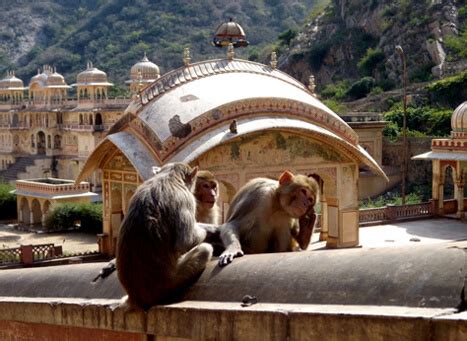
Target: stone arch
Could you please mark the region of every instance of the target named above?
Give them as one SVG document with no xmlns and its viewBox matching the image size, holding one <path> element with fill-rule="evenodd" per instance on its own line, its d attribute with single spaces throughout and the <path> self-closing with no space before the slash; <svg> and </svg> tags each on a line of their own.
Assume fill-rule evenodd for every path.
<svg viewBox="0 0 467 341">
<path fill-rule="evenodd" d="M 30 214 L 29 203 L 27 199 L 28 198 L 22 197 L 22 198 L 20 202 L 20 214 L 21 216 L 20 223 L 26 224 L 30 224 L 31 223 L 30 218 Z"/>
<path fill-rule="evenodd" d="M 51 137 L 51 135 L 48 135 L 47 138 L 47 148 L 50 148 L 48 149 L 52 148 Z"/>
<path fill-rule="evenodd" d="M 33 199 L 31 205 L 31 215 L 32 221 L 29 223 L 34 224 L 41 224 L 42 222 L 42 212 L 40 203 L 38 199 Z"/>
<path fill-rule="evenodd" d="M 456 179 L 456 168 L 451 165 L 445 165 L 447 166 L 443 167 L 442 173 L 443 195 L 444 200 L 447 200 L 452 199 L 455 197 L 454 192 L 454 186 Z"/>
<path fill-rule="evenodd" d="M 14 127 L 18 127 L 19 125 L 19 118 L 17 113 L 14 113 L 13 115 L 12 126 Z"/>
<path fill-rule="evenodd" d="M 79 125 L 83 125 L 84 123 L 83 114 L 79 114 Z"/>
<path fill-rule="evenodd" d="M 43 131 L 39 131 L 37 134 L 37 154 L 41 154 L 41 155 L 46 153 L 46 136 L 44 132 Z"/>
<path fill-rule="evenodd" d="M 101 113 L 96 113 L 95 118 L 95 125 L 101 125 L 103 124 L 102 115 Z"/>
</svg>

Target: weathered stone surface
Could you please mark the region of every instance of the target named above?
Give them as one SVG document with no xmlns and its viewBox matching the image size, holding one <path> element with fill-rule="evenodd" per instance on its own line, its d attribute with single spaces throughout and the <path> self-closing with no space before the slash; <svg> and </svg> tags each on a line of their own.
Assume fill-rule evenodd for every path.
<svg viewBox="0 0 467 341">
<path fill-rule="evenodd" d="M 465 251 L 450 244 L 439 244 L 434 246 L 409 246 L 394 248 L 322 250 L 288 253 L 249 255 L 237 259 L 229 265 L 221 269 L 213 259 L 201 277 L 185 294 L 185 300 L 219 302 L 240 302 L 245 295 L 254 296 L 262 303 L 332 304 L 402 306 L 415 307 L 455 308 L 461 304 L 461 293 L 465 283 L 466 268 Z M 4 270 L 0 272 L 0 296 L 13 297 L 53 297 L 55 301 L 60 298 L 111 299 L 120 299 L 124 294 L 115 273 L 103 280 L 90 283 L 105 263 L 91 263 L 43 268 Z M 65 312 L 57 310 L 63 324 L 68 324 L 71 320 L 83 318 L 71 308 Z M 117 328 L 127 329 L 129 325 L 138 330 L 143 323 L 136 316 Z"/>
</svg>

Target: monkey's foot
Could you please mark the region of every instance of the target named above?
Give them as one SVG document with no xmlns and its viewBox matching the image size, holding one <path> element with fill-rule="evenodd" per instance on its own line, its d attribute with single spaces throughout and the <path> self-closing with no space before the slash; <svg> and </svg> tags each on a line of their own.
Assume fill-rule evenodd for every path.
<svg viewBox="0 0 467 341">
<path fill-rule="evenodd" d="M 232 251 L 226 250 L 219 256 L 218 262 L 219 266 L 225 266 L 231 263 L 233 260 L 235 258 L 243 256 L 244 254 L 242 250 L 236 250 Z"/>
</svg>

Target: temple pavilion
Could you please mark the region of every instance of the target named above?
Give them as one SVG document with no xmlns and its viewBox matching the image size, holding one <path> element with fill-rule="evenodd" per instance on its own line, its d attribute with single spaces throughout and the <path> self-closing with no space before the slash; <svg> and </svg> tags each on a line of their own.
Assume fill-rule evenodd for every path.
<svg viewBox="0 0 467 341">
<path fill-rule="evenodd" d="M 339 116 L 317 99 L 307 87 L 288 75 L 278 70 L 274 59 L 267 65 L 234 58 L 233 46 L 229 46 L 226 58 L 191 63 L 189 51 L 185 51 L 185 65 L 165 74 L 141 90 L 109 132 L 89 156 L 77 178 L 77 184 L 97 170 L 102 171 L 104 214 L 104 236 L 101 242 L 101 251 L 113 255 L 120 225 L 127 210 L 128 204 L 138 185 L 152 176 L 152 167 L 175 161 L 185 162 L 212 171 L 221 183 L 220 205 L 224 215 L 235 192 L 250 179 L 261 176 L 276 178 L 286 169 L 297 173 L 318 175 L 321 180 L 321 214 L 322 238 L 326 240 L 328 247 L 350 247 L 358 244 L 358 198 L 359 166 L 364 165 L 386 179 L 386 176 L 378 164 L 359 143 L 358 135 Z"/>
</svg>

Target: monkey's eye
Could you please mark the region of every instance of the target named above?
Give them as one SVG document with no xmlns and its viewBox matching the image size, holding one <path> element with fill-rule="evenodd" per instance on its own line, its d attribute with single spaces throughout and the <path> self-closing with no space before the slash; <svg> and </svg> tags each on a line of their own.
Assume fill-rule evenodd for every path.
<svg viewBox="0 0 467 341">
<path fill-rule="evenodd" d="M 203 188 L 208 189 L 210 188 L 209 184 L 205 184 L 204 183 Z"/>
<path fill-rule="evenodd" d="M 306 197 L 307 195 L 307 191 L 305 189 L 301 189 L 301 194 L 305 195 Z"/>
</svg>

